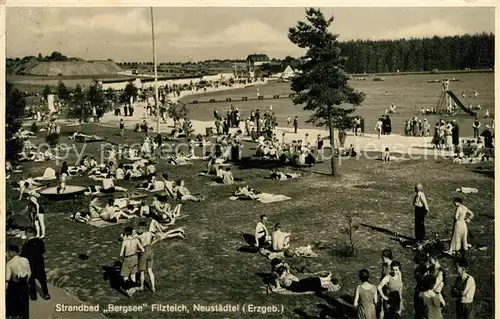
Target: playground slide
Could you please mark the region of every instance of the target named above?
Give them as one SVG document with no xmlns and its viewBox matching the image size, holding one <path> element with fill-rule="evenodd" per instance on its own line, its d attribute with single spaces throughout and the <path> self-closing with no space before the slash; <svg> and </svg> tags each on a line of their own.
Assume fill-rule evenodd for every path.
<svg viewBox="0 0 500 319">
<path fill-rule="evenodd" d="M 463 104 L 452 91 L 446 91 L 446 92 L 454 101 L 463 111 L 472 116 L 476 116 L 476 112 L 474 112 L 470 110 L 465 106 Z"/>
</svg>

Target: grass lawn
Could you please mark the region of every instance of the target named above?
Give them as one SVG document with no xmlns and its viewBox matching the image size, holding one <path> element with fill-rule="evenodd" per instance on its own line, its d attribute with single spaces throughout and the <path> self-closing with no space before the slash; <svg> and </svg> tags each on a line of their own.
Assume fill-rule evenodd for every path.
<svg viewBox="0 0 500 319">
<path fill-rule="evenodd" d="M 387 235 L 361 226 L 356 234 L 357 256 L 346 258 L 339 253 L 347 239 L 339 230 L 346 223 L 345 212 L 357 212 L 357 222 L 384 228 L 413 237 L 413 213 L 412 209 L 413 187 L 418 181 L 424 185 L 431 209 L 427 222 L 427 234 L 438 232 L 445 237 L 450 237 L 454 210 L 452 200 L 458 187 L 465 186 L 478 188 L 480 193 L 464 195 L 465 203 L 477 216 L 470 225 L 471 243 L 488 244 L 487 251 L 470 251 L 471 274 L 475 277 L 478 289 L 475 300 L 478 318 L 489 318 L 493 317 L 494 291 L 493 282 L 494 182 L 491 163 L 468 166 L 455 164 L 448 160 L 405 161 L 388 163 L 361 158 L 344 160 L 339 169 L 343 176 L 334 179 L 328 176 L 329 164 L 325 163 L 303 171 L 303 177 L 293 180 L 276 182 L 267 179 L 269 163 L 246 162 L 234 165 L 234 175 L 244 180 L 252 187 L 261 191 L 290 196 L 292 200 L 271 204 L 249 201 L 230 201 L 229 197 L 237 186 L 208 186 L 210 178 L 195 175 L 206 168 L 206 162 L 195 160 L 193 165 L 177 167 L 157 164 L 157 172 L 167 172 L 172 179 L 184 179 L 188 188 L 194 193 L 203 193 L 208 200 L 201 203 L 184 203 L 183 213 L 190 216 L 176 222 L 176 226 L 186 227 L 186 240 L 177 239 L 160 242 L 154 248 L 157 292 L 137 292 L 131 300 L 118 293 L 103 276 L 103 266 L 109 266 L 117 259 L 120 247 L 119 236 L 125 224 L 100 228 L 74 222 L 69 219 L 69 213 L 87 209 L 87 197 L 75 200 L 45 203 L 47 231 L 46 246 L 46 263 L 49 280 L 73 293 L 81 300 L 101 304 L 103 308 L 108 304 L 135 305 L 145 303 L 184 304 L 191 308 L 191 304 L 229 304 L 283 305 L 284 313 L 278 315 L 268 314 L 264 317 L 289 318 L 317 318 L 325 307 L 333 311 L 331 302 L 313 295 L 288 296 L 263 294 L 261 273 L 270 273 L 270 262 L 259 254 L 237 252 L 238 248 L 245 245 L 243 234 L 252 233 L 260 214 L 267 214 L 271 224 L 280 222 L 284 230 L 292 233 L 293 247 L 311 245 L 319 239 L 331 244 L 330 248 L 322 250 L 313 249 L 320 256 L 306 260 L 315 270 L 329 270 L 338 277 L 343 290 L 334 295 L 352 295 L 358 282 L 357 276 L 359 269 L 366 268 L 372 272 L 372 282 L 377 283 L 379 279 L 381 249 L 390 248 L 402 264 L 405 307 L 404 318 L 413 318 L 414 254 Z M 118 130 L 87 124 L 81 132 L 100 134 L 117 143 L 132 143 L 141 141 L 143 134 L 127 132 L 127 141 L 115 135 Z M 447 302 L 444 318 L 454 318 L 454 311 L 450 285 L 455 278 L 451 259 L 443 259 L 442 264 L 447 270 L 448 281 L 443 293 Z M 244 315 L 231 313 L 220 314 L 194 313 L 187 314 L 154 313 L 153 317 L 178 318 L 190 317 L 217 318 L 225 317 L 238 318 Z M 18 193 L 7 188 L 7 211 L 18 211 L 25 202 L 17 202 Z M 46 163 L 30 163 L 25 165 L 25 172 L 42 175 Z M 88 144 L 84 155 L 99 157 L 99 144 Z M 143 313 L 119 314 L 109 315 L 113 318 L 143 318 Z M 89 185 L 89 181 L 81 177 L 73 177 L 68 184 Z M 253 144 L 245 144 L 245 156 L 254 153 Z M 132 189 L 134 182 L 119 181 L 117 185 Z M 250 318 L 263 318 L 263 314 L 246 314 Z M 80 260 L 79 254 L 89 255 L 88 260 Z M 74 154 L 67 160 L 71 166 L 75 158 Z M 16 174 L 10 180 L 18 180 L 22 174 Z M 133 219 L 130 223 L 134 227 L 139 220 Z"/>
</svg>

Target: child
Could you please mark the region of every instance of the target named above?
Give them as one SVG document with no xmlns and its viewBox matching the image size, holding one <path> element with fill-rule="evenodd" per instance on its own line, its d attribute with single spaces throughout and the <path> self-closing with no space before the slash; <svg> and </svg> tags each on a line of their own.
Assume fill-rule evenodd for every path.
<svg viewBox="0 0 500 319">
<path fill-rule="evenodd" d="M 66 189 L 66 179 L 67 175 L 66 173 L 62 173 L 60 177 L 60 183 L 57 189 L 57 193 L 64 193 L 64 192 Z"/>
<path fill-rule="evenodd" d="M 386 162 L 390 161 L 390 151 L 388 147 L 386 147 L 384 152 L 383 155 L 383 161 Z"/>
<path fill-rule="evenodd" d="M 138 269 L 138 251 L 144 253 L 145 251 L 139 240 L 133 236 L 133 227 L 126 227 L 124 231 L 123 241 L 121 248 L 120 255 L 123 259 L 121 270 L 121 275 L 124 281 L 124 287 L 128 296 L 131 297 L 137 289 L 136 287 L 132 287 L 128 289 L 125 288 L 130 285 L 126 285 L 130 278 L 133 286 L 137 285 L 136 284 L 136 276 Z"/>
<path fill-rule="evenodd" d="M 139 290 L 144 290 L 145 272 L 147 270 L 150 279 L 152 292 L 155 292 L 155 278 L 154 274 L 152 270 L 153 264 L 153 258 L 152 243 L 155 236 L 153 233 L 148 231 L 147 226 L 145 221 L 141 221 L 139 224 L 139 229 L 137 233 L 136 237 L 144 248 L 144 252 L 139 254 L 138 265 L 140 276 L 140 286 Z"/>
</svg>

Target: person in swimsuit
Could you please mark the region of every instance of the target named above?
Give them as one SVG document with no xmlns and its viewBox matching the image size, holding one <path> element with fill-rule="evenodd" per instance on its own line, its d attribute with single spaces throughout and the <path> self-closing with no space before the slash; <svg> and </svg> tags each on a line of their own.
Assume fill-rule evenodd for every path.
<svg viewBox="0 0 500 319">
<path fill-rule="evenodd" d="M 140 275 L 140 286 L 139 290 L 144 290 L 145 272 L 147 270 L 150 279 L 151 287 L 152 292 L 155 292 L 155 277 L 153 271 L 153 256 L 152 243 L 155 236 L 153 233 L 147 230 L 147 226 L 145 221 L 141 221 L 139 224 L 139 229 L 137 235 L 137 237 L 144 249 L 144 252 L 140 253 L 138 263 L 138 268 Z"/>
<path fill-rule="evenodd" d="M 145 251 L 144 247 L 140 243 L 139 239 L 133 236 L 133 231 L 132 227 L 126 227 L 124 233 L 124 237 L 121 248 L 120 252 L 120 256 L 123 260 L 120 273 L 124 281 L 124 288 L 128 296 L 131 297 L 136 290 L 136 276 L 138 269 L 138 251 L 144 253 Z M 127 285 L 130 279 L 132 285 Z"/>
<path fill-rule="evenodd" d="M 377 287 L 373 285 L 369 282 L 370 275 L 368 270 L 362 269 L 359 273 L 359 278 L 362 284 L 357 286 L 356 290 L 353 304 L 355 308 L 357 308 L 358 319 L 376 319 L 377 290 Z"/>
<path fill-rule="evenodd" d="M 377 289 L 383 301 L 384 314 L 383 317 L 389 319 L 396 318 L 400 318 L 403 306 L 402 290 L 403 288 L 401 272 L 401 264 L 397 261 L 393 261 L 390 266 L 391 271 L 389 275 L 385 276 L 378 285 Z"/>
</svg>

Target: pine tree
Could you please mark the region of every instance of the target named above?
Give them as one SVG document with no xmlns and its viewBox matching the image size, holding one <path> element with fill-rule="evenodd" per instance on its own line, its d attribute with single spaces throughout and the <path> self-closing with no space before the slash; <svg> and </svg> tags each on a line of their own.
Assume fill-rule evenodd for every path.
<svg viewBox="0 0 500 319">
<path fill-rule="evenodd" d="M 349 115 L 354 109 L 345 109 L 340 106 L 346 102 L 357 106 L 361 104 L 364 99 L 364 94 L 356 91 L 347 83 L 347 75 L 343 68 L 346 58 L 341 56 L 338 39 L 338 35 L 331 33 L 328 29 L 334 20 L 333 16 L 327 19 L 319 9 L 309 8 L 306 12 L 306 22 L 298 21 L 295 27 L 289 29 L 288 38 L 299 47 L 308 50 L 302 59 L 304 63 L 299 66 L 300 74 L 292 79 L 291 87 L 296 93 L 293 102 L 297 105 L 304 105 L 304 109 L 313 113 L 309 121 L 319 125 L 328 124 L 330 135 L 330 142 L 332 151 L 331 162 L 332 175 L 336 176 L 336 168 L 333 154 L 335 153 L 334 136 L 334 127 L 344 130 L 352 119 Z"/>
</svg>

